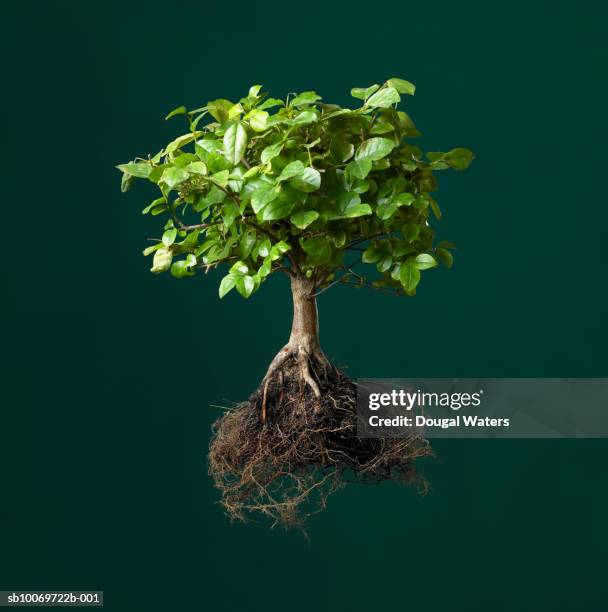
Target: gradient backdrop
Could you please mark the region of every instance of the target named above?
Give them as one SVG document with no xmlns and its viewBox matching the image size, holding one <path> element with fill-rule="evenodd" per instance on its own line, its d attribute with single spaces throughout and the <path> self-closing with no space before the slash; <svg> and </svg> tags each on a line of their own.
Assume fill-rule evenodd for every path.
<svg viewBox="0 0 608 612">
<path fill-rule="evenodd" d="M 399 76 L 415 82 L 419 92 L 406 102 L 429 150 L 469 146 L 478 156 L 468 173 L 442 173 L 438 198 L 444 210 L 440 235 L 460 245 L 454 269 L 429 272 L 414 300 L 338 287 L 320 297 L 322 340 L 326 352 L 354 377 L 457 376 L 607 376 L 606 339 L 606 150 L 608 91 L 606 13 L 598 2 L 315 2 L 166 2 L 20 2 L 4 11 L 4 153 L 2 261 L 6 287 L 2 363 L 4 397 L 0 425 L 0 589 L 104 589 L 108 611 L 296 612 L 318 610 L 600 611 L 608 605 L 606 575 L 608 442 L 604 441 L 437 441 L 437 459 L 423 465 L 433 487 L 427 497 L 397 486 L 351 487 L 333 497 L 328 510 L 309 523 L 310 540 L 263 525 L 229 525 L 206 475 L 205 452 L 216 407 L 248 396 L 287 335 L 291 316 L 287 282 L 274 278 L 248 303 L 235 294 L 217 300 L 218 274 L 183 281 L 151 275 L 140 251 L 157 226 L 139 213 L 150 193 L 144 184 L 121 196 L 116 164 L 159 149 L 182 126 L 162 120 L 167 111 L 183 103 L 191 107 L 217 97 L 239 98 L 255 82 L 277 95 L 314 88 L 328 100 L 349 105 L 349 89 Z"/>
</svg>

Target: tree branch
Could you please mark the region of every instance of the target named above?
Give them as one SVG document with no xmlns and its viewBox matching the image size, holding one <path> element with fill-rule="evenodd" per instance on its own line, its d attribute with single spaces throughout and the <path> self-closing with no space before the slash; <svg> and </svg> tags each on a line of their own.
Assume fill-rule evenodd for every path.
<svg viewBox="0 0 608 612">
<path fill-rule="evenodd" d="M 184 225 L 180 223 L 177 229 L 180 231 L 189 231 L 198 229 L 202 229 L 219 224 L 223 222 L 222 220 L 218 220 L 212 222 L 196 224 L 192 225 Z"/>
<path fill-rule="evenodd" d="M 280 271 L 284 272 L 287 276 L 294 277 L 297 275 L 289 268 L 284 266 L 279 266 L 274 269 L 276 271 Z"/>
<path fill-rule="evenodd" d="M 317 297 L 330 288 L 339 283 L 344 282 L 346 282 L 342 280 L 348 276 L 347 274 L 341 276 L 337 279 L 333 281 L 329 284 L 323 288 L 310 295 L 310 298 L 315 298 Z"/>
<path fill-rule="evenodd" d="M 198 268 L 203 269 L 204 269 L 206 274 L 208 272 L 210 268 L 215 267 L 217 267 L 219 264 L 238 259 L 238 257 L 236 256 L 231 256 L 206 264 L 201 264 L 197 266 Z"/>
<path fill-rule="evenodd" d="M 393 230 L 388 232 L 381 232 L 372 236 L 362 237 L 353 241 L 344 247 L 346 249 L 351 249 L 351 247 L 365 241 L 370 240 L 384 236 L 389 236 L 399 230 Z"/>
<path fill-rule="evenodd" d="M 316 297 L 331 287 L 338 283 L 347 281 L 342 280 L 346 278 L 350 275 L 356 276 L 365 282 L 365 279 L 353 271 L 352 268 L 361 262 L 362 258 L 361 257 L 347 267 L 345 266 L 341 266 L 340 269 L 344 270 L 346 274 L 343 274 L 337 279 L 321 289 L 310 295 L 311 299 L 312 298 Z"/>
<path fill-rule="evenodd" d="M 345 280 L 343 284 L 358 286 L 358 287 L 363 286 L 369 287 L 369 288 L 380 292 L 389 294 L 397 297 L 403 295 L 397 290 L 391 291 L 391 290 L 381 287 L 374 286 L 373 284 L 366 281 L 362 283 L 353 283 Z"/>
</svg>

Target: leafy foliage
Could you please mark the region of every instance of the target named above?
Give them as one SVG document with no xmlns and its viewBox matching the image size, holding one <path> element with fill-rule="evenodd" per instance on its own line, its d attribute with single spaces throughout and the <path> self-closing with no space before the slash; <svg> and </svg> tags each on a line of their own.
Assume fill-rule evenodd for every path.
<svg viewBox="0 0 608 612">
<path fill-rule="evenodd" d="M 450 242 L 435 243 L 435 233 L 429 224 L 431 213 L 439 220 L 442 212 L 431 194 L 438 187 L 434 172 L 450 168 L 464 171 L 472 161 L 473 153 L 463 148 L 425 154 L 408 140 L 420 136 L 410 116 L 396 108 L 403 94 L 414 95 L 415 85 L 394 77 L 381 85 L 353 89 L 350 94 L 362 104 L 353 110 L 322 102 L 320 96 L 310 90 L 284 100 L 267 97 L 258 85 L 251 87 L 247 96 L 235 103 L 221 98 L 191 112 L 181 105 L 166 116 L 185 118 L 189 129 L 154 156 L 120 165 L 123 192 L 129 189 L 134 178 L 147 180 L 157 185 L 161 193 L 142 213 L 168 218 L 157 244 L 144 250 L 144 255 L 153 255 L 152 273 L 170 272 L 180 279 L 225 263 L 231 266 L 219 285 L 220 298 L 234 288 L 244 297 L 250 297 L 268 276 L 279 270 L 312 278 L 318 292 L 340 281 L 358 286 L 368 285 L 413 296 L 423 271 L 442 263 L 450 268 L 453 261 Z M 363 264 L 369 273 L 354 272 L 357 264 Z"/>
</svg>

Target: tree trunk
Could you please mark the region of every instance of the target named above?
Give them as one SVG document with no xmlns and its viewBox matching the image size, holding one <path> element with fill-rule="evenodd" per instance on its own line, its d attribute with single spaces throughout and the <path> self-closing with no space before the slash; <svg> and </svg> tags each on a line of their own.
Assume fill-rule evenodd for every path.
<svg viewBox="0 0 608 612">
<path fill-rule="evenodd" d="M 320 351 L 319 335 L 318 311 L 315 297 L 310 297 L 314 289 L 314 285 L 312 281 L 302 276 L 295 276 L 291 278 L 291 285 L 293 304 L 293 320 L 289 344 L 293 350 L 303 350 L 310 354 Z"/>
<path fill-rule="evenodd" d="M 274 376 L 292 359 L 301 378 L 312 390 L 316 398 L 320 397 L 320 390 L 318 385 L 311 374 L 310 365 L 314 365 L 315 360 L 323 369 L 332 367 L 320 348 L 318 314 L 316 302 L 316 298 L 311 296 L 314 290 L 314 283 L 305 276 L 291 276 L 291 284 L 293 303 L 293 319 L 290 337 L 288 342 L 279 352 L 272 361 L 262 382 L 264 391 L 263 410 L 263 418 L 265 418 L 265 401 L 268 385 Z"/>
</svg>

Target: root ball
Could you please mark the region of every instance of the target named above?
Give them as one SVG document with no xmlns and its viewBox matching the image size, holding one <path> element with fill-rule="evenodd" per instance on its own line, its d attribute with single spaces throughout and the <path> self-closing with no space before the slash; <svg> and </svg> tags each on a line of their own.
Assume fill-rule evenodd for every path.
<svg viewBox="0 0 608 612">
<path fill-rule="evenodd" d="M 414 467 L 415 459 L 432 454 L 428 442 L 420 437 L 381 439 L 357 438 L 356 385 L 349 377 L 326 362 L 309 357 L 310 370 L 321 393 L 319 398 L 302 377 L 298 356 L 286 360 L 276 372 L 246 401 L 229 410 L 214 423 L 209 452 L 209 472 L 222 496 L 220 502 L 231 519 L 245 521 L 260 514 L 285 527 L 301 527 L 305 519 L 325 508 L 329 495 L 350 482 L 375 483 L 389 480 L 426 486 Z"/>
</svg>

